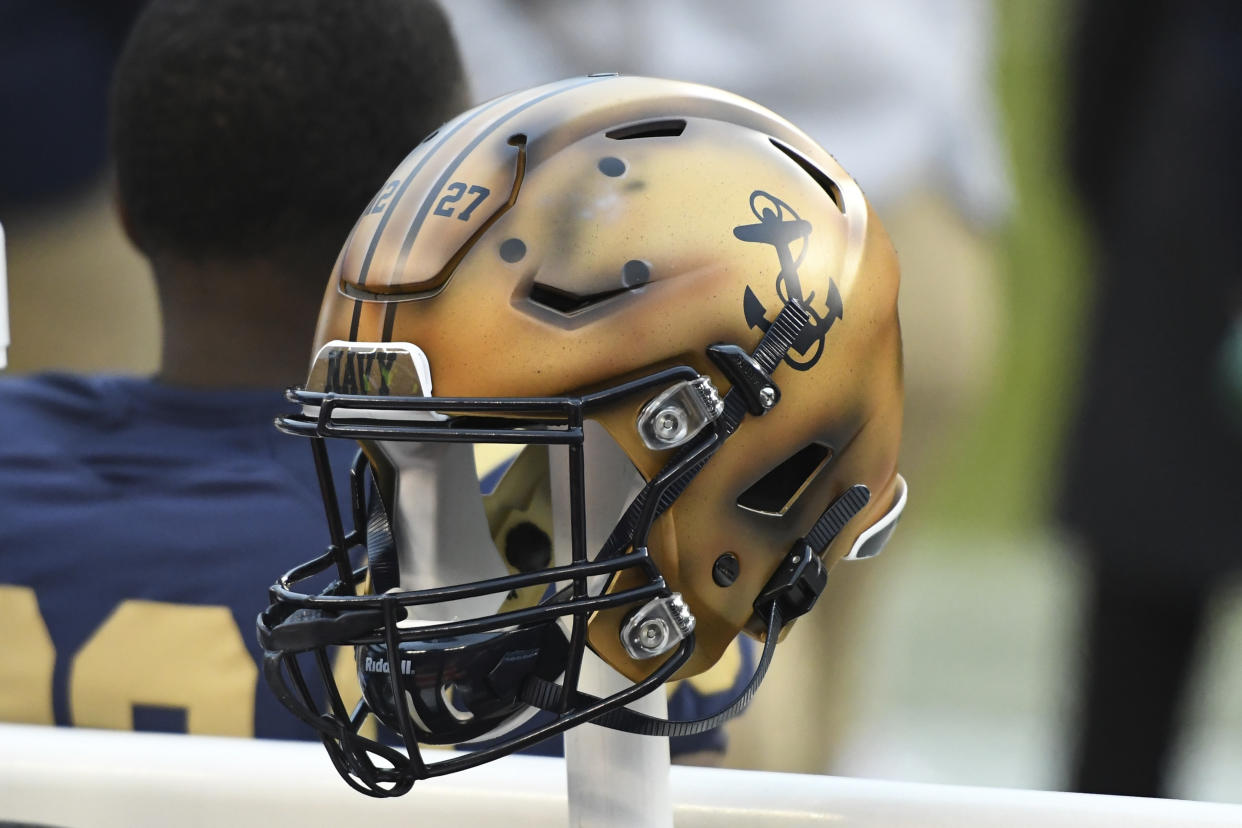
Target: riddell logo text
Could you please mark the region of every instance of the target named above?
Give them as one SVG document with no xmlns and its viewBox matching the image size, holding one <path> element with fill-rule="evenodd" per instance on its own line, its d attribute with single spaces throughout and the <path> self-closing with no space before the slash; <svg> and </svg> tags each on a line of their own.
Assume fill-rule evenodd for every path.
<svg viewBox="0 0 1242 828">
<path fill-rule="evenodd" d="M 365 672 L 380 673 L 385 673 L 389 672 L 389 662 L 385 659 L 379 659 L 368 656 L 365 659 L 363 668 Z M 403 675 L 411 675 L 413 672 L 413 666 L 411 662 L 403 661 L 400 664 L 400 670 Z"/>
</svg>

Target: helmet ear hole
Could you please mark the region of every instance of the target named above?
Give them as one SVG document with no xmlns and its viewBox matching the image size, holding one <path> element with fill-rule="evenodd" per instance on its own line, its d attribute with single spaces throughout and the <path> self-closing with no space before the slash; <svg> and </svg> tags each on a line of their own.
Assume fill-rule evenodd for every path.
<svg viewBox="0 0 1242 828">
<path fill-rule="evenodd" d="M 748 511 L 769 516 L 783 516 L 792 506 L 804 490 L 827 465 L 833 454 L 832 447 L 819 443 L 811 443 L 784 460 L 737 497 L 737 506 Z"/>
</svg>

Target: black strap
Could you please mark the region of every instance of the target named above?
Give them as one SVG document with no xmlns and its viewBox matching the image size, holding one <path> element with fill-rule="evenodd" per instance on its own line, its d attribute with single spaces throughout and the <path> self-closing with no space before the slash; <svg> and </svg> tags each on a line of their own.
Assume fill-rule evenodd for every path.
<svg viewBox="0 0 1242 828">
<path fill-rule="evenodd" d="M 694 735 L 713 729 L 742 713 L 753 699 L 769 667 L 784 622 L 778 604 L 774 601 L 766 612 L 767 631 L 764 646 L 751 679 L 725 708 L 706 717 L 689 720 L 667 720 L 636 712 L 624 707 L 616 708 L 592 720 L 592 723 L 620 731 L 650 736 L 675 737 Z M 558 711 L 562 685 L 532 676 L 526 683 L 520 696 L 523 702 L 543 710 Z M 571 694 L 570 708 L 579 709 L 600 702 L 599 697 L 576 691 Z"/>
<path fill-rule="evenodd" d="M 765 333 L 752 356 L 770 375 L 785 358 L 789 350 L 810 321 L 810 314 L 797 300 L 790 300 L 783 306 L 781 311 Z"/>
<path fill-rule="evenodd" d="M 870 501 L 870 489 L 865 484 L 855 484 L 835 499 L 816 522 L 806 536 L 806 540 L 815 554 L 822 556 L 831 542 L 846 524 L 850 520 Z"/>
<path fill-rule="evenodd" d="M 764 334 L 752 356 L 769 375 L 785 357 L 798 335 L 810 322 L 809 312 L 799 302 L 791 301 L 785 305 Z M 652 494 L 655 477 L 634 498 L 602 548 L 597 560 L 607 560 L 621 553 L 631 544 L 639 517 L 647 500 Z M 735 431 L 747 412 L 747 406 L 740 389 L 732 388 L 724 396 L 724 410 L 720 419 L 719 432 L 723 441 Z M 653 522 L 680 496 L 713 455 L 709 454 L 691 466 L 665 490 L 658 503 L 653 516 Z M 673 467 L 697 450 L 697 444 L 692 443 L 679 450 L 666 467 Z"/>
<path fill-rule="evenodd" d="M 770 375 L 784 359 L 798 336 L 811 320 L 807 310 L 797 301 L 789 301 L 782 309 L 761 339 L 752 356 L 759 366 Z M 728 436 L 734 432 L 748 411 L 745 397 L 740 388 L 731 388 L 724 400 L 725 407 L 721 420 L 722 435 Z"/>
<path fill-rule="evenodd" d="M 796 541 L 785 559 L 761 591 L 754 604 L 755 612 L 767 623 L 764 647 L 750 680 L 724 708 L 709 716 L 690 720 L 669 720 L 648 716 L 622 707 L 616 708 L 591 720 L 595 724 L 626 732 L 652 736 L 690 736 L 710 730 L 744 712 L 767 673 L 782 628 L 786 622 L 804 614 L 813 607 L 825 585 L 827 573 L 819 558 L 847 522 L 868 503 L 870 492 L 865 485 L 857 484 L 836 498 L 818 519 L 807 536 Z M 532 676 L 523 687 L 520 697 L 524 702 L 541 709 L 556 711 L 560 709 L 562 685 Z M 595 696 L 575 691 L 570 694 L 570 706 L 579 710 L 602 701 Z"/>
<path fill-rule="evenodd" d="M 757 691 L 769 667 L 784 622 L 780 600 L 771 600 L 770 605 L 755 608 L 765 618 L 767 630 L 764 646 L 751 679 L 726 707 L 714 714 L 699 719 L 670 721 L 641 714 L 623 707 L 613 709 L 590 721 L 612 729 L 644 735 L 673 737 L 699 734 L 715 728 L 744 711 Z M 784 359 L 797 337 L 810 321 L 810 314 L 799 302 L 789 301 L 783 308 L 761 339 L 751 357 L 770 375 Z M 619 554 L 631 544 L 639 517 L 647 500 L 652 494 L 657 475 L 633 500 L 600 552 L 598 559 L 603 560 Z M 563 686 L 537 677 L 530 677 L 522 688 L 521 697 L 526 704 L 554 712 L 561 710 Z M 749 409 L 740 389 L 732 387 L 724 399 L 724 409 L 718 428 L 722 440 L 734 433 Z M 693 463 L 661 495 L 653 516 L 657 518 L 674 502 L 711 458 L 711 452 Z M 599 698 L 575 690 L 570 695 L 570 707 L 580 709 L 601 702 Z M 682 448 L 665 468 L 671 468 L 688 459 L 699 447 L 693 443 Z"/>
</svg>

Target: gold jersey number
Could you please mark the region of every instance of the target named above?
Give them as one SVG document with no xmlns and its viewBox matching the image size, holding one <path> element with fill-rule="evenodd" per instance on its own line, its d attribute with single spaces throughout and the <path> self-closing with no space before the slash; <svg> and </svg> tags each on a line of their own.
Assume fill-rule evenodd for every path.
<svg viewBox="0 0 1242 828">
<path fill-rule="evenodd" d="M 132 729 L 135 704 L 185 709 L 188 733 L 250 737 L 254 730 L 254 700 L 259 672 L 228 607 L 186 605 L 131 599 L 121 602 L 71 659 L 68 694 L 73 725 L 117 729 Z M 31 588 L 0 585 L 0 628 L 6 629 L 6 657 L 0 660 L 0 720 L 53 725 L 52 694 L 55 649 Z"/>
</svg>

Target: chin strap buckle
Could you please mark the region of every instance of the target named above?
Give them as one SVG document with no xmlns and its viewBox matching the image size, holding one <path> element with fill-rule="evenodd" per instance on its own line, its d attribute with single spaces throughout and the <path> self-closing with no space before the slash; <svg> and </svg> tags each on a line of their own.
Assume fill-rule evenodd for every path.
<svg viewBox="0 0 1242 828">
<path fill-rule="evenodd" d="M 707 348 L 708 356 L 730 381 L 743 401 L 748 412 L 755 416 L 761 416 L 773 408 L 780 399 L 780 389 L 772 379 L 769 371 L 754 357 L 739 346 L 730 344 L 715 344 Z"/>
<path fill-rule="evenodd" d="M 807 535 L 796 542 L 754 602 L 755 611 L 761 618 L 766 617 L 773 603 L 777 603 L 784 623 L 810 611 L 826 585 L 827 573 L 822 557 L 837 534 L 870 500 L 870 491 L 864 484 L 855 484 L 835 499 L 821 515 Z"/>
<path fill-rule="evenodd" d="M 817 601 L 827 582 L 827 571 L 820 557 L 805 539 L 798 539 L 754 602 L 754 608 L 761 618 L 766 617 L 772 604 L 778 603 L 781 618 L 785 623 L 810 611 Z"/>
</svg>

